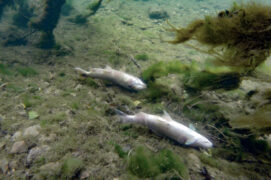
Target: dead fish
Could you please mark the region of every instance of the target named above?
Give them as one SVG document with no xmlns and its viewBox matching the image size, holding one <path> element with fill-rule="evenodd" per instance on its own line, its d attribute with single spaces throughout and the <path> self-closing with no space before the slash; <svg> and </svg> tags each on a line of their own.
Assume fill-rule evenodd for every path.
<svg viewBox="0 0 271 180">
<path fill-rule="evenodd" d="M 100 68 L 91 68 L 90 71 L 86 71 L 78 67 L 75 68 L 75 69 L 80 75 L 95 78 L 106 80 L 110 81 L 123 87 L 132 90 L 139 91 L 147 88 L 146 84 L 143 81 L 136 77 L 121 71 L 115 70 L 108 66 L 104 69 Z"/>
<path fill-rule="evenodd" d="M 205 137 L 193 130 L 185 126 L 184 125 L 173 120 L 172 119 L 169 114 L 165 111 L 164 110 L 164 114 L 162 117 L 155 115 L 148 114 L 141 112 L 134 115 L 128 115 L 118 110 L 115 110 L 121 117 L 124 123 L 130 123 L 139 124 L 145 126 L 146 126 L 150 129 L 155 133 L 169 138 L 174 140 L 181 144 L 184 144 L 188 146 L 203 148 L 209 148 L 213 147 L 213 144 Z"/>
</svg>

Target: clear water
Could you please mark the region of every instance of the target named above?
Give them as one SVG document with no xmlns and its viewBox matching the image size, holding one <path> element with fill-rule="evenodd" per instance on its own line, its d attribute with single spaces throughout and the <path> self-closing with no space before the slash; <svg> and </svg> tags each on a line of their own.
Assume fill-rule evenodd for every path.
<svg viewBox="0 0 271 180">
<path fill-rule="evenodd" d="M 185 27 L 195 20 L 210 16 L 216 17 L 219 12 L 229 9 L 234 2 L 246 3 L 251 1 L 212 0 L 103 0 L 100 6 L 94 7 L 95 0 L 67 0 L 59 12 L 57 7 L 46 14 L 50 0 L 0 0 L 0 173 L 0 179 L 145 179 L 271 179 L 271 162 L 270 147 L 271 141 L 270 104 L 271 62 L 270 57 L 252 74 L 241 78 L 240 86 L 232 90 L 214 90 L 207 87 L 193 91 L 193 87 L 201 85 L 196 82 L 208 73 L 229 72 L 229 68 L 214 65 L 208 62 L 213 57 L 206 53 L 208 46 L 191 42 L 194 48 L 183 44 L 173 45 L 164 41 L 175 39 L 175 34 L 168 31 L 171 23 L 174 27 Z M 215 146 L 209 150 L 202 150 L 177 143 L 166 136 L 152 132 L 146 127 L 122 124 L 114 109 L 118 109 L 131 115 L 141 112 L 163 116 L 163 110 L 167 111 L 175 121 L 194 128 L 198 133 L 208 138 Z M 113 82 L 81 77 L 75 72 L 74 67 L 89 68 L 105 68 L 106 65 L 144 80 L 148 87 L 145 91 L 137 92 L 128 90 Z M 158 62 L 164 62 L 157 70 L 155 83 L 145 80 L 144 72 Z M 258 0 L 258 2 L 271 7 L 271 0 Z M 204 83 L 208 85 L 220 80 L 215 78 Z M 174 73 L 170 72 L 158 77 L 169 67 Z"/>
</svg>

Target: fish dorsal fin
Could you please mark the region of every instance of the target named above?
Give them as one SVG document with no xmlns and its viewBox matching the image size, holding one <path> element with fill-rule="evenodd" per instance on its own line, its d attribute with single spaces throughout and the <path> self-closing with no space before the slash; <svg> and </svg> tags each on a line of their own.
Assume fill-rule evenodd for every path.
<svg viewBox="0 0 271 180">
<path fill-rule="evenodd" d="M 173 121 L 169 114 L 164 110 L 163 112 L 164 114 L 163 113 L 163 118 L 169 121 Z"/>
<path fill-rule="evenodd" d="M 113 70 L 112 69 L 109 65 L 106 65 L 105 69 L 109 70 Z"/>
<path fill-rule="evenodd" d="M 196 139 L 192 137 L 188 139 L 187 139 L 185 143 L 185 145 L 189 145 L 193 144 L 196 140 Z"/>
</svg>

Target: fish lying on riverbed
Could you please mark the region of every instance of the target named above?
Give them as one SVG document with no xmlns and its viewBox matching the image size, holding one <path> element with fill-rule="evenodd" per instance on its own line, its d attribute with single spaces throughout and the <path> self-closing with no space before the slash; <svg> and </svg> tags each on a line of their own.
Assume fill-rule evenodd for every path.
<svg viewBox="0 0 271 180">
<path fill-rule="evenodd" d="M 75 68 L 75 69 L 80 75 L 95 78 L 106 80 L 110 81 L 123 87 L 132 90 L 139 91 L 147 88 L 146 84 L 143 81 L 136 77 L 121 71 L 115 70 L 108 66 L 104 69 L 100 68 L 91 68 L 90 71 L 86 71 L 78 67 Z"/>
<path fill-rule="evenodd" d="M 184 144 L 188 146 L 203 148 L 211 148 L 213 145 L 207 138 L 187 127 L 173 120 L 172 119 L 167 112 L 164 111 L 164 115 L 162 117 L 155 115 L 148 114 L 141 112 L 134 115 L 128 115 L 118 110 L 115 110 L 121 117 L 124 123 L 131 123 L 138 124 L 146 126 L 152 130 L 154 132 L 159 135 L 165 136 L 176 141 L 181 144 Z"/>
</svg>

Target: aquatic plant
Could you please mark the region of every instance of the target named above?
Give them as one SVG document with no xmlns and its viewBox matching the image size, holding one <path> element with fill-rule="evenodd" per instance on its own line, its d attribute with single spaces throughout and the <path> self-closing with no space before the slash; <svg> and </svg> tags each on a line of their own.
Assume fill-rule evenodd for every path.
<svg viewBox="0 0 271 180">
<path fill-rule="evenodd" d="M 256 155 L 264 154 L 269 152 L 270 150 L 269 143 L 268 145 L 267 141 L 259 139 L 256 139 L 256 136 L 251 136 L 247 138 L 241 139 L 241 143 L 242 145 L 246 150 L 247 151 L 252 153 Z"/>
<path fill-rule="evenodd" d="M 78 176 L 78 174 L 82 169 L 84 166 L 83 162 L 82 160 L 78 158 L 74 158 L 70 157 L 70 158 L 65 159 L 62 164 L 61 170 L 61 174 L 62 178 L 69 179 L 71 179 L 77 176 Z"/>
<path fill-rule="evenodd" d="M 128 153 L 124 151 L 120 145 L 116 144 L 114 144 L 114 148 L 116 153 L 118 154 L 120 158 L 125 158 L 128 154 Z"/>
<path fill-rule="evenodd" d="M 37 45 L 38 47 L 46 49 L 53 48 L 55 45 L 55 41 L 53 33 L 53 31 L 57 24 L 60 16 L 61 10 L 62 5 L 64 4 L 66 0 L 60 0 L 56 1 L 54 0 L 44 0 L 45 7 L 44 8 L 43 14 L 38 18 L 32 18 L 29 24 L 30 24 L 31 27 L 36 29 L 42 32 L 41 40 L 40 41 Z"/>
<path fill-rule="evenodd" d="M 0 0 L 0 21 L 5 7 L 11 5 L 13 5 L 14 1 L 8 0 Z"/>
<path fill-rule="evenodd" d="M 271 30 L 270 26 L 271 12 L 271 6 L 261 4 L 254 2 L 246 4 L 240 4 L 234 3 L 232 7 L 228 10 L 220 12 L 217 16 L 206 16 L 205 19 L 196 20 L 191 23 L 185 28 L 176 28 L 170 24 L 171 28 L 168 30 L 176 33 L 176 39 L 168 42 L 175 44 L 183 43 L 189 40 L 195 40 L 209 47 L 208 51 L 201 50 L 195 46 L 189 45 L 197 50 L 213 55 L 216 58 L 215 63 L 232 67 L 242 72 L 248 72 L 252 71 L 267 59 L 271 51 Z"/>
<path fill-rule="evenodd" d="M 135 57 L 135 59 L 145 61 L 149 60 L 149 56 L 146 54 L 137 54 Z"/>
<path fill-rule="evenodd" d="M 135 153 L 129 158 L 128 165 L 128 170 L 133 174 L 141 178 L 154 177 L 158 175 L 159 173 L 159 169 L 156 165 L 152 155 L 151 152 L 143 147 L 138 147 L 135 151 Z"/>
<path fill-rule="evenodd" d="M 219 73 L 217 74 L 206 71 L 201 71 L 203 72 L 195 72 L 187 73 L 184 79 L 184 85 L 187 90 L 192 91 L 211 90 L 222 89 L 226 90 L 230 90 L 238 88 L 241 82 L 241 75 L 238 73 L 232 72 L 234 73 Z"/>
<path fill-rule="evenodd" d="M 171 151 L 166 149 L 161 151 L 157 153 L 150 152 L 149 150 L 141 146 L 137 147 L 135 151 L 132 155 L 128 160 L 128 170 L 134 175 L 141 178 L 146 178 L 150 177 L 154 178 L 159 175 L 165 173 L 171 172 L 172 171 L 177 172 L 178 176 L 182 177 L 183 179 L 187 179 L 189 178 L 188 169 L 178 156 Z"/>
<path fill-rule="evenodd" d="M 94 88 L 98 88 L 99 86 L 97 82 L 96 84 L 96 82 L 93 78 L 89 77 L 85 78 L 81 78 L 79 79 L 80 83 L 81 83 Z"/>
<path fill-rule="evenodd" d="M 74 9 L 72 5 L 70 4 L 72 3 L 70 3 L 66 0 L 66 3 L 62 6 L 61 13 L 63 16 L 69 16 Z"/>
<path fill-rule="evenodd" d="M 11 73 L 11 72 L 7 66 L 3 64 L 0 63 L 0 74 L 6 75 L 10 75 Z"/>
<path fill-rule="evenodd" d="M 184 163 L 181 161 L 180 157 L 171 151 L 166 149 L 164 149 L 157 154 L 155 158 L 160 170 L 160 172 L 164 173 L 169 171 L 174 170 L 178 173 L 178 175 L 185 179 L 188 179 L 189 175 L 188 174 L 188 170 Z"/>
<path fill-rule="evenodd" d="M 90 14 L 93 15 L 95 14 L 100 7 L 103 0 L 96 0 L 90 4 L 89 5 L 87 8 L 91 11 Z"/>
<path fill-rule="evenodd" d="M 17 14 L 14 15 L 12 19 L 13 20 L 13 24 L 18 27 L 21 28 L 26 28 L 28 27 L 28 23 L 30 19 L 34 14 L 33 13 L 33 9 L 30 9 L 28 5 L 25 0 L 22 0 L 15 3 L 18 3 L 19 7 Z"/>
<path fill-rule="evenodd" d="M 188 65 L 179 61 L 174 61 L 166 62 L 160 61 L 150 66 L 145 70 L 143 71 L 142 76 L 143 80 L 147 82 L 154 81 L 158 78 L 163 76 L 167 76 L 169 74 L 180 74 L 188 71 L 189 70 Z"/>
<path fill-rule="evenodd" d="M 90 3 L 87 7 L 88 12 L 84 14 L 81 14 L 77 15 L 74 17 L 68 19 L 69 21 L 79 25 L 82 25 L 86 23 L 87 22 L 87 18 L 96 14 L 96 13 L 101 6 L 103 0 L 95 0 L 94 2 Z"/>
<path fill-rule="evenodd" d="M 34 69 L 30 67 L 18 67 L 17 70 L 19 73 L 20 74 L 25 77 L 34 76 L 38 74 L 38 72 Z"/>
<path fill-rule="evenodd" d="M 250 114 L 246 115 L 245 114 L 237 115 L 237 116 L 232 118 L 230 122 L 230 124 L 233 128 L 240 129 L 250 129 L 250 130 L 255 132 L 259 131 L 264 132 L 271 132 L 271 123 L 270 119 L 271 115 L 271 105 L 267 105 L 267 106 L 260 108 L 256 109 L 256 111 Z"/>
</svg>

